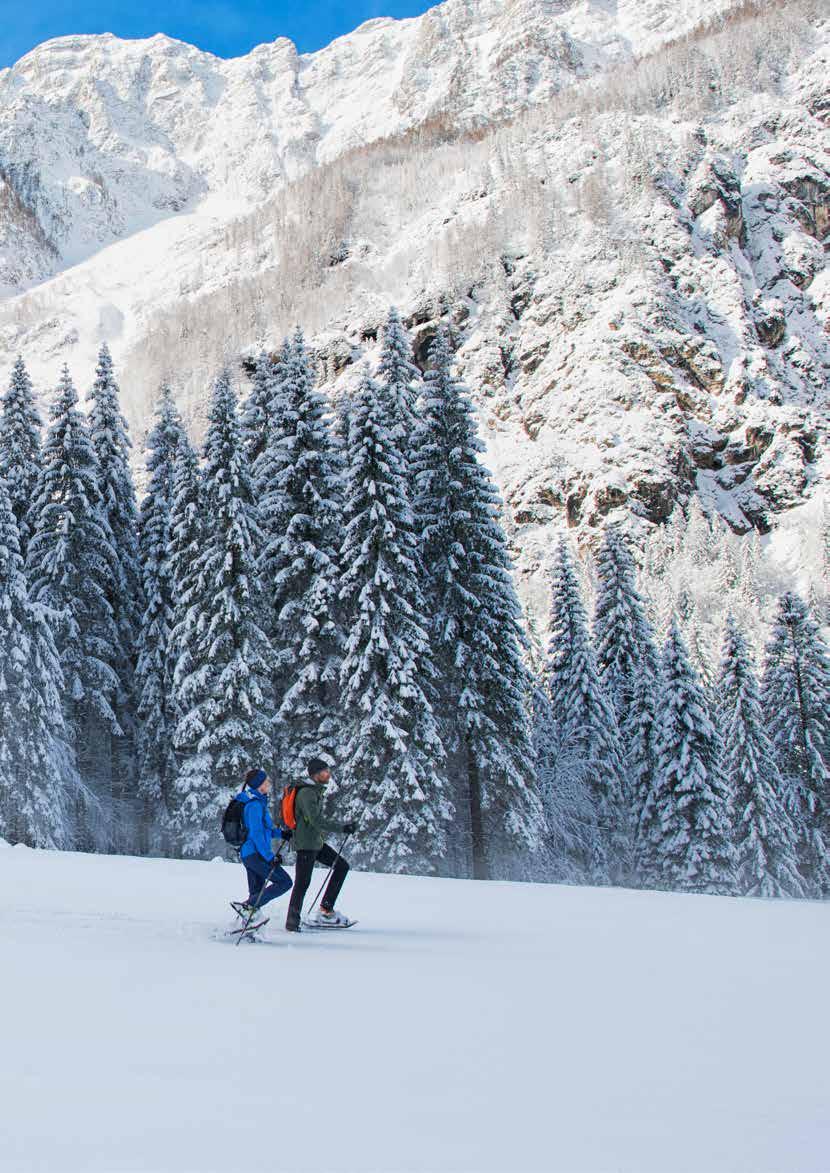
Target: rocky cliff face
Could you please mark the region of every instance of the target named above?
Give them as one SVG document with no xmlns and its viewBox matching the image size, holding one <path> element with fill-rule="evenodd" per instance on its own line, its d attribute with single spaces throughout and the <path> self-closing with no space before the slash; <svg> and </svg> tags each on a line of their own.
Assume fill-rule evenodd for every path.
<svg viewBox="0 0 830 1173">
<path fill-rule="evenodd" d="M 306 58 L 284 39 L 227 62 L 165 38 L 129 43 L 110 37 L 67 38 L 41 46 L 0 77 L 0 356 L 7 366 L 20 349 L 45 386 L 67 360 L 82 385 L 89 380 L 96 347 L 106 337 L 121 364 L 129 411 L 139 429 L 149 413 L 159 377 L 172 376 L 195 420 L 211 368 L 279 335 L 299 318 L 313 336 L 323 381 L 335 396 L 348 393 L 360 358 L 373 355 L 379 321 L 392 300 L 407 314 L 423 356 L 439 314 L 457 324 L 462 368 L 475 394 L 525 573 L 538 567 L 553 526 L 573 525 L 586 535 L 614 509 L 654 523 L 695 492 L 739 530 L 774 526 L 776 514 L 825 489 L 830 302 L 826 258 L 830 212 L 830 28 L 822 5 L 802 0 L 786 5 L 621 0 L 614 4 L 549 0 L 451 0 L 416 20 L 373 22 Z"/>
</svg>

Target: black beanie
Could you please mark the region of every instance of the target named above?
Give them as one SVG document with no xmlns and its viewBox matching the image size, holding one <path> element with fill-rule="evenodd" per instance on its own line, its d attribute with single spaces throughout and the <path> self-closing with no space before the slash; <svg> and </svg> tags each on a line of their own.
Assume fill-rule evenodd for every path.
<svg viewBox="0 0 830 1173">
<path fill-rule="evenodd" d="M 330 769 L 330 764 L 322 759 L 317 757 L 312 757 L 307 764 L 307 771 L 310 777 L 314 778 L 314 776 L 324 770 Z"/>
</svg>

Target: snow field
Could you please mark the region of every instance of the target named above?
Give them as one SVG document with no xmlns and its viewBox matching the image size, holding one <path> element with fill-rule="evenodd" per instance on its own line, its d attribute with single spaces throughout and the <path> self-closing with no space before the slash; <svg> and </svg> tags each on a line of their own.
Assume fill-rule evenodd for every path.
<svg viewBox="0 0 830 1173">
<path fill-rule="evenodd" d="M 0 925 L 4 1018 L 0 1094 L 0 1165 L 5 1173 L 233 1173 L 247 1171 L 600 1173 L 819 1173 L 830 1167 L 828 1028 L 823 1010 L 828 961 L 827 908 L 822 905 L 353 874 L 344 890 L 343 905 L 361 924 L 348 932 L 287 937 L 281 929 L 286 897 L 277 902 L 262 945 L 234 947 L 219 935 L 230 923 L 227 900 L 244 895 L 239 865 L 43 853 L 18 848 L 0 852 Z"/>
</svg>

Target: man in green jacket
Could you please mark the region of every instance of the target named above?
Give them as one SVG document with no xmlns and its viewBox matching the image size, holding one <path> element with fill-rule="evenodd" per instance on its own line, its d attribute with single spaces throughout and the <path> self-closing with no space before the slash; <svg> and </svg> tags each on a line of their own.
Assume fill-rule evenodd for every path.
<svg viewBox="0 0 830 1173">
<path fill-rule="evenodd" d="M 346 917 L 336 912 L 334 907 L 349 869 L 348 863 L 324 841 L 324 832 L 332 831 L 350 835 L 356 828 L 356 824 L 334 822 L 323 817 L 322 804 L 325 787 L 331 779 L 331 769 L 325 761 L 315 757 L 308 762 L 307 768 L 311 783 L 298 786 L 295 799 L 296 828 L 293 835 L 293 844 L 296 854 L 295 879 L 286 920 L 286 931 L 299 932 L 303 901 L 310 883 L 316 860 L 333 870 L 321 902 L 317 922 L 323 927 L 344 927 L 350 923 Z"/>
</svg>

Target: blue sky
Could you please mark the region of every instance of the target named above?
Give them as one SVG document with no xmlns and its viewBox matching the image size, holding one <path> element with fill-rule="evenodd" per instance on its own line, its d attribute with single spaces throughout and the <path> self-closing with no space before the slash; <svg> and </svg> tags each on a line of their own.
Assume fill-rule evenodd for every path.
<svg viewBox="0 0 830 1173">
<path fill-rule="evenodd" d="M 352 0 L 351 4 L 335 0 L 221 0 L 27 0 L 21 0 L 0 24 L 0 68 L 12 64 L 37 44 L 54 37 L 78 33 L 111 32 L 123 37 L 148 37 L 160 31 L 221 56 L 235 56 L 248 51 L 255 45 L 283 35 L 291 38 L 304 53 L 321 47 L 336 37 L 352 30 L 364 21 L 379 16 L 413 16 L 433 5 L 422 0 Z M 11 0 L 1 0 L 0 12 L 12 7 Z"/>
</svg>

